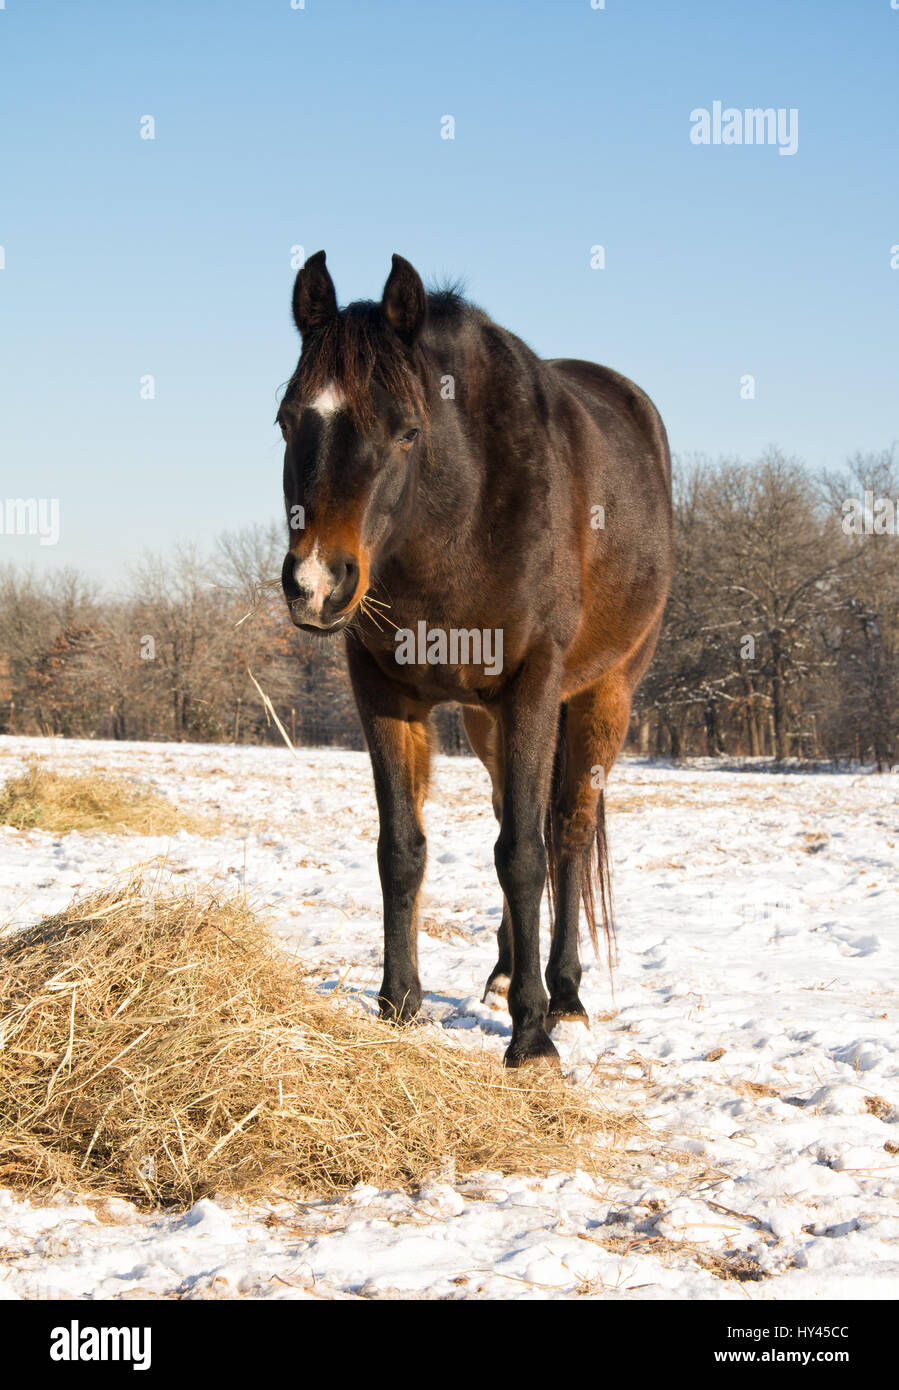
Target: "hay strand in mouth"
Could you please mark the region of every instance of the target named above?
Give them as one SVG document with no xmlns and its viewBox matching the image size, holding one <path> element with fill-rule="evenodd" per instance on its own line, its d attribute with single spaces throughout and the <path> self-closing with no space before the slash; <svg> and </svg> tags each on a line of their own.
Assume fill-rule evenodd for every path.
<svg viewBox="0 0 899 1390">
<path fill-rule="evenodd" d="M 381 600 L 375 599 L 370 593 L 366 593 L 360 601 L 360 607 L 363 613 L 372 621 L 379 631 L 383 631 L 379 620 L 383 620 L 397 632 L 401 631 L 400 627 L 388 616 L 385 609 L 391 606 Z M 373 605 L 378 605 L 376 609 Z"/>
<path fill-rule="evenodd" d="M 79 902 L 34 927 L 0 935 L 0 1184 L 45 1190 L 65 1188 L 120 1196 L 148 1205 L 188 1205 L 206 1193 L 334 1195 L 364 1181 L 381 1187 L 414 1186 L 453 1158 L 458 1174 L 485 1168 L 534 1174 L 579 1168 L 608 1173 L 628 1165 L 620 1140 L 640 1133 L 639 1120 L 600 1111 L 554 1074 L 503 1072 L 498 1061 L 448 1045 L 420 1029 L 396 1030 L 371 1018 L 350 997 L 323 998 L 308 985 L 299 966 L 276 949 L 265 925 L 240 898 L 166 894 L 134 881 Z"/>
<path fill-rule="evenodd" d="M 281 590 L 282 584 L 280 577 L 256 581 L 253 586 L 251 605 L 247 611 L 234 625 L 234 630 L 238 629 L 249 620 L 255 618 L 256 614 L 265 607 L 265 600 L 267 596 Z"/>
</svg>

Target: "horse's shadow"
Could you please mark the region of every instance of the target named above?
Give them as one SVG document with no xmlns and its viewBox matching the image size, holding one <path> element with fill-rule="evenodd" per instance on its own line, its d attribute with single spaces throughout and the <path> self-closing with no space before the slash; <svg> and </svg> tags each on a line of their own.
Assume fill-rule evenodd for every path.
<svg viewBox="0 0 899 1390">
<path fill-rule="evenodd" d="M 487 1003 L 473 1002 L 473 998 L 429 991 L 418 1015 L 402 1027 L 413 1030 L 432 1024 L 448 1031 L 478 1030 L 491 1035 L 510 1037 L 512 1032 L 511 1020 L 507 1012 L 498 1012 Z M 378 990 L 373 987 L 354 992 L 353 997 L 364 1006 L 369 1015 L 376 1019 L 378 1015 Z M 339 987 L 339 980 L 335 978 L 324 982 L 318 987 L 321 994 L 333 994 Z M 388 1022 L 384 1028 L 393 1027 Z"/>
</svg>

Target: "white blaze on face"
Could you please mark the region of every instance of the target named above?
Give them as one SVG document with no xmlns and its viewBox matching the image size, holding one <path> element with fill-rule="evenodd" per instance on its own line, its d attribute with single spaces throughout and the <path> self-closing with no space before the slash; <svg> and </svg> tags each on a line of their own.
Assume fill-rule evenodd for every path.
<svg viewBox="0 0 899 1390">
<path fill-rule="evenodd" d="M 323 604 L 333 586 L 333 577 L 330 570 L 320 557 L 317 540 L 309 555 L 303 560 L 294 565 L 294 578 L 300 590 L 310 595 L 309 604 L 311 611 L 310 616 L 320 617 Z"/>
<path fill-rule="evenodd" d="M 323 416 L 328 416 L 342 409 L 346 403 L 346 398 L 342 392 L 332 380 L 309 404 L 309 408 L 313 409 Z"/>
<path fill-rule="evenodd" d="M 309 595 L 309 615 L 312 620 L 320 618 L 323 605 L 333 586 L 333 575 L 320 556 L 317 540 L 309 555 L 303 560 L 296 563 L 294 569 L 294 578 L 300 590 Z M 346 397 L 333 380 L 309 403 L 307 408 L 315 411 L 326 420 L 345 407 Z"/>
</svg>

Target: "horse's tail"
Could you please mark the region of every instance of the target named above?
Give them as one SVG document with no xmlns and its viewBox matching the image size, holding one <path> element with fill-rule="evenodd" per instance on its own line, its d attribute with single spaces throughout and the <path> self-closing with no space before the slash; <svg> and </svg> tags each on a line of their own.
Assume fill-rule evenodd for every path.
<svg viewBox="0 0 899 1390">
<path fill-rule="evenodd" d="M 594 832 L 582 855 L 580 895 L 594 951 L 598 957 L 600 922 L 605 940 L 607 961 L 612 976 L 616 947 L 616 933 L 612 898 L 611 865 L 605 819 L 605 787 L 599 791 Z M 550 912 L 551 930 L 555 929 L 560 862 L 565 851 L 559 841 L 557 818 L 561 815 L 560 801 L 565 779 L 569 754 L 567 735 L 567 706 L 563 702 L 560 707 L 550 791 L 545 820 L 544 831 L 547 865 L 547 887 Z"/>
<path fill-rule="evenodd" d="M 605 788 L 599 791 L 595 833 L 584 860 L 582 872 L 581 893 L 590 933 L 595 953 L 599 955 L 597 915 L 597 892 L 605 942 L 607 962 L 611 978 L 617 951 L 616 932 L 612 896 L 611 867 L 605 813 Z"/>
</svg>

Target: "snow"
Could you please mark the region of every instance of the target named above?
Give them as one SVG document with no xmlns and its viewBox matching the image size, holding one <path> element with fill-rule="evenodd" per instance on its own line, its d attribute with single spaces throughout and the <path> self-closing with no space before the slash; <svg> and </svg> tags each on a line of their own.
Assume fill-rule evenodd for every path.
<svg viewBox="0 0 899 1390">
<path fill-rule="evenodd" d="M 555 1034 L 567 1078 L 598 1101 L 643 1116 L 650 1142 L 615 1181 L 576 1172 L 540 1180 L 489 1173 L 457 1179 L 450 1164 L 414 1195 L 362 1186 L 338 1200 L 307 1203 L 202 1200 L 186 1212 L 143 1213 L 125 1202 L 73 1197 L 28 1200 L 0 1188 L 0 1298 L 387 1298 L 844 1299 L 893 1297 L 899 1282 L 899 809 L 897 776 L 720 769 L 705 760 L 681 767 L 624 759 L 610 783 L 609 815 L 620 951 L 613 997 L 605 964 L 586 952 L 583 995 L 593 1026 L 562 1025 Z M 372 998 L 380 981 L 380 893 L 375 860 L 377 823 L 367 758 L 347 751 L 178 745 L 23 739 L 0 738 L 0 777 L 14 775 L 35 753 L 62 770 L 101 769 L 146 780 L 187 809 L 217 816 L 222 830 L 215 838 L 0 831 L 0 919 L 24 927 L 137 864 L 159 857 L 173 883 L 244 889 L 326 990 L 340 980 Z M 419 948 L 425 1027 L 461 1046 L 502 1055 L 511 1030 L 505 1009 L 479 1000 L 494 959 L 501 901 L 493 867 L 495 829 L 486 774 L 475 760 L 440 758 L 426 815 L 430 849 Z"/>
</svg>

